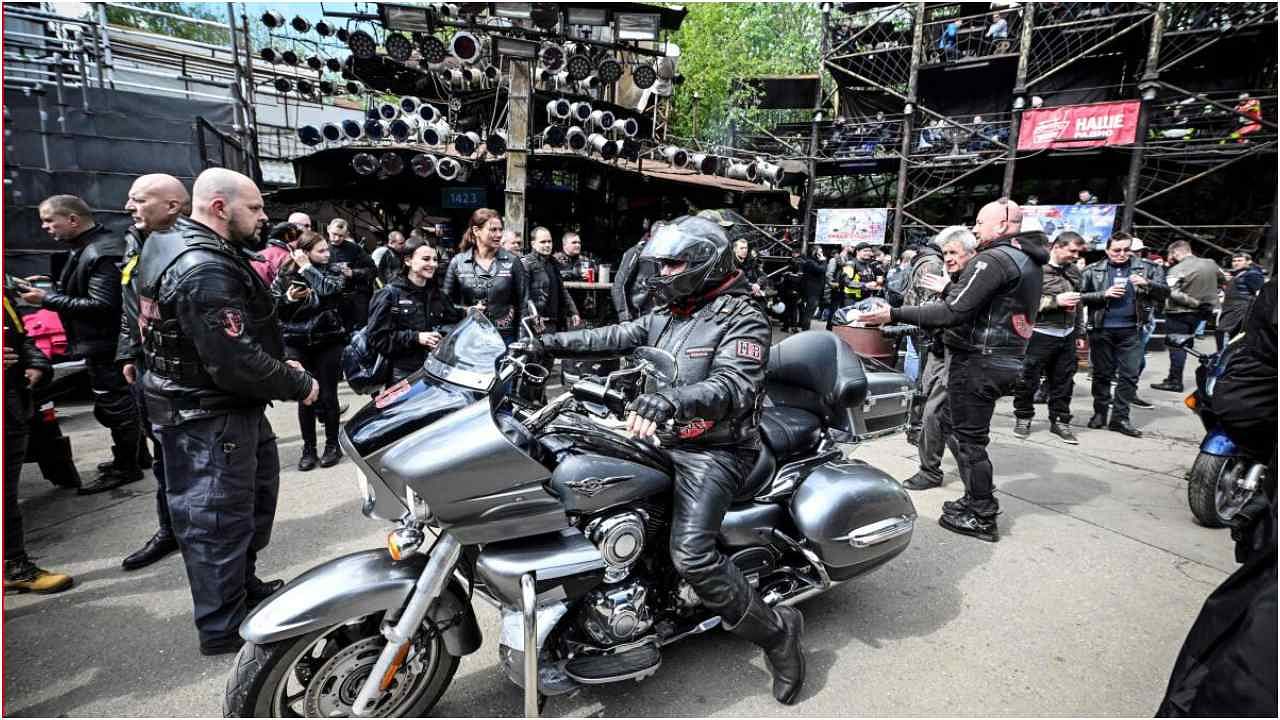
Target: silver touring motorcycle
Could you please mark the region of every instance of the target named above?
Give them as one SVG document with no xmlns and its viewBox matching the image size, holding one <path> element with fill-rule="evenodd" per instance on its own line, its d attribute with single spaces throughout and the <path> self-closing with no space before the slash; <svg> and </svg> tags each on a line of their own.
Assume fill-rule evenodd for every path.
<svg viewBox="0 0 1280 720">
<path fill-rule="evenodd" d="M 620 432 L 625 405 L 648 385 L 679 384 L 674 357 L 644 347 L 608 378 L 584 376 L 555 400 L 543 401 L 547 368 L 507 354 L 498 332 L 483 317 L 472 314 L 433 352 L 420 372 L 383 392 L 346 425 L 340 441 L 354 463 L 365 516 L 396 523 L 384 548 L 346 555 L 309 570 L 256 609 L 239 629 L 245 641 L 226 685 L 224 715 L 261 717 L 424 716 L 445 693 L 462 657 L 481 647 L 481 633 L 471 602 L 478 595 L 500 608 L 500 663 L 511 680 L 523 689 L 525 715 L 536 716 L 546 698 L 587 686 L 648 677 L 658 671 L 664 646 L 720 625 L 674 570 L 667 553 L 672 461 L 658 443 L 633 441 Z M 896 391 L 907 384 L 901 374 L 868 372 L 860 359 L 830 332 L 803 332 L 771 348 L 762 421 L 763 447 L 746 492 L 724 517 L 719 542 L 769 605 L 798 603 L 890 561 L 910 543 L 916 512 L 906 492 L 889 476 L 864 462 L 845 460 L 837 444 L 874 434 L 863 414 L 876 402 L 867 376 L 887 376 Z"/>
</svg>

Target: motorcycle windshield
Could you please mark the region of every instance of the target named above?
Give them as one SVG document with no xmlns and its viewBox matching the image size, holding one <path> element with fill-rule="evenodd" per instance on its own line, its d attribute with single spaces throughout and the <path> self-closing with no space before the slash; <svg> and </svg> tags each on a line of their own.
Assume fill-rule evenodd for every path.
<svg viewBox="0 0 1280 720">
<path fill-rule="evenodd" d="M 506 351 L 505 342 L 496 328 L 481 312 L 469 311 L 467 316 L 437 347 L 428 357 L 424 364 L 424 368 L 428 374 L 437 379 L 473 390 L 486 391 L 493 385 L 495 363 Z"/>
</svg>

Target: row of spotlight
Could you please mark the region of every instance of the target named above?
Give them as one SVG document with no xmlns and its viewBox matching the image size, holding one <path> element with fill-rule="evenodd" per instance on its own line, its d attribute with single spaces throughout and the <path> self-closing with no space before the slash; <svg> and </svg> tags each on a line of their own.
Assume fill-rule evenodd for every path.
<svg viewBox="0 0 1280 720">
<path fill-rule="evenodd" d="M 445 181 L 465 180 L 468 174 L 468 168 L 456 158 L 425 153 L 416 153 L 409 159 L 408 168 L 414 175 L 423 178 L 436 176 Z M 351 166 L 358 176 L 369 176 L 377 174 L 388 176 L 400 175 L 406 168 L 403 156 L 394 150 L 380 153 L 361 152 L 352 157 Z"/>
<path fill-rule="evenodd" d="M 692 169 L 701 174 L 722 176 L 748 182 L 766 182 L 776 186 L 781 184 L 786 172 L 781 166 L 762 159 L 746 162 L 731 158 L 717 156 L 706 153 L 691 153 L 679 147 L 668 145 L 659 148 L 658 154 L 672 167 Z"/>
</svg>

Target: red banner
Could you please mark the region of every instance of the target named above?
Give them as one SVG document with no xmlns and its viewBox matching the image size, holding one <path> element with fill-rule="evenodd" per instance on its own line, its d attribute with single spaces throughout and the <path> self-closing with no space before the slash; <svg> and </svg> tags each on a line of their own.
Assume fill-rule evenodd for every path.
<svg viewBox="0 0 1280 720">
<path fill-rule="evenodd" d="M 1036 150 L 1054 148 L 1086 148 L 1130 144 L 1134 142 L 1140 101 L 1125 101 L 1049 108 L 1024 111 L 1017 144 L 1018 150 Z"/>
</svg>

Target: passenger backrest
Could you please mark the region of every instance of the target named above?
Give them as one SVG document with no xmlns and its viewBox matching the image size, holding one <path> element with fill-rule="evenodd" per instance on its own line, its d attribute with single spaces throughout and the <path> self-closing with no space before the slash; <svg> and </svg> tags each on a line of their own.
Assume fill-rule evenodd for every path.
<svg viewBox="0 0 1280 720">
<path fill-rule="evenodd" d="M 862 403 L 867 393 L 867 379 L 861 362 L 855 353 L 833 333 L 825 331 L 805 331 L 789 337 L 771 348 L 766 377 L 766 393 L 775 405 L 801 408 L 819 412 L 830 426 L 844 428 L 848 425 L 847 410 Z"/>
</svg>

